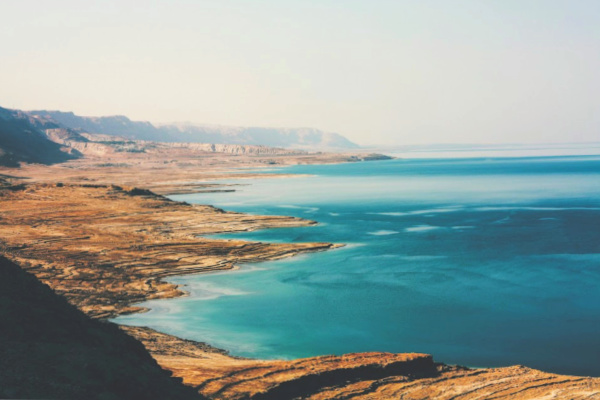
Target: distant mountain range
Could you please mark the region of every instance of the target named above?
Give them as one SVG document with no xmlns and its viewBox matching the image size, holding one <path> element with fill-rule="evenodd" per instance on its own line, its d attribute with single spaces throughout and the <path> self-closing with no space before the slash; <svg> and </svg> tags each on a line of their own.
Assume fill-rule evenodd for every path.
<svg viewBox="0 0 600 400">
<path fill-rule="evenodd" d="M 13 167 L 18 166 L 20 162 L 48 164 L 62 162 L 79 156 L 76 151 L 62 147 L 61 145 L 49 140 L 45 133 L 45 129 L 58 128 L 57 124 L 46 120 L 43 125 L 39 121 L 27 114 L 21 111 L 5 109 L 0 107 L 0 166 L 8 166 Z"/>
<path fill-rule="evenodd" d="M 47 120 L 52 120 L 66 128 L 81 132 L 115 135 L 130 139 L 163 142 L 217 143 L 222 144 L 255 145 L 315 150 L 340 149 L 351 149 L 360 147 L 339 134 L 333 133 L 328 133 L 312 128 L 272 128 L 250 127 L 236 127 L 197 125 L 185 123 L 179 124 L 154 125 L 149 122 L 133 121 L 124 116 L 86 117 L 76 115 L 71 112 L 37 110 L 28 112 L 31 116 Z"/>
<path fill-rule="evenodd" d="M 100 155 L 113 151 L 142 152 L 153 142 L 163 142 L 162 146 L 187 146 L 202 151 L 238 154 L 283 154 L 298 152 L 304 150 L 344 150 L 359 148 L 356 144 L 337 134 L 324 132 L 309 128 L 253 128 L 213 126 L 200 126 L 189 124 L 154 125 L 148 122 L 132 121 L 125 116 L 91 117 L 78 116 L 71 112 L 49 111 L 23 111 L 0 108 L 0 166 L 16 167 L 21 162 L 47 164 L 57 163 L 91 154 Z"/>
</svg>

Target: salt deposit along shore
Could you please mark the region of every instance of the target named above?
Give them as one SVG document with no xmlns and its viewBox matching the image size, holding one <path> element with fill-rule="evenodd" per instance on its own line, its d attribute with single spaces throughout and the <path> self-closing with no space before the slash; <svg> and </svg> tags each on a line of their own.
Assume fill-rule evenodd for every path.
<svg viewBox="0 0 600 400">
<path fill-rule="evenodd" d="M 101 319 L 142 310 L 134 304 L 150 299 L 180 296 L 184 292 L 162 279 L 170 276 L 230 269 L 239 264 L 278 259 L 306 252 L 329 250 L 337 245 L 329 243 L 261 243 L 238 240 L 208 239 L 202 235 L 282 227 L 307 226 L 315 222 L 291 217 L 260 216 L 229 212 L 209 206 L 191 205 L 172 201 L 150 190 L 162 193 L 178 193 L 202 189 L 199 180 L 231 178 L 231 169 L 222 168 L 230 159 L 222 156 L 195 161 L 162 164 L 156 159 L 146 159 L 142 157 L 100 162 L 78 160 L 50 167 L 33 165 L 18 169 L 3 168 L 0 202 L 0 243 L 2 254 L 34 275 L 91 317 Z M 207 397 L 218 399 L 256 398 L 261 399 L 406 398 L 410 399 L 491 398 L 531 399 L 538 398 L 600 399 L 600 379 L 554 375 L 520 366 L 489 369 L 472 369 L 436 363 L 429 354 L 358 353 L 341 356 L 323 356 L 291 361 L 264 361 L 231 357 L 224 351 L 202 343 L 182 339 L 148 329 L 123 327 L 125 331 L 142 342 L 159 364 Z M 244 164 L 236 158 L 235 167 L 270 165 L 249 157 Z M 340 157 L 332 157 L 325 162 L 346 161 Z M 258 176 L 260 172 L 255 171 L 247 175 Z"/>
</svg>

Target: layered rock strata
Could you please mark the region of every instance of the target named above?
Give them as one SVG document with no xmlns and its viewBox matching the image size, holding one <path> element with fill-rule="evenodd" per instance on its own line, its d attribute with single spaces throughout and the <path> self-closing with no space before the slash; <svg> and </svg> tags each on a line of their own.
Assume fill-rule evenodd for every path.
<svg viewBox="0 0 600 400">
<path fill-rule="evenodd" d="M 202 394 L 213 399 L 302 399 L 321 400 L 340 399 L 371 400 L 375 399 L 440 400 L 470 400 L 495 399 L 518 400 L 551 399 L 600 399 L 600 378 L 588 378 L 551 374 L 520 366 L 483 369 L 474 369 L 435 363 L 430 355 L 423 354 L 359 353 L 340 356 L 324 356 L 288 361 L 273 360 L 267 361 L 244 359 L 231 357 L 221 350 L 194 341 L 184 340 L 146 328 L 121 327 L 127 332 L 141 341 L 163 367 L 170 370 L 188 385 L 193 386 Z"/>
</svg>

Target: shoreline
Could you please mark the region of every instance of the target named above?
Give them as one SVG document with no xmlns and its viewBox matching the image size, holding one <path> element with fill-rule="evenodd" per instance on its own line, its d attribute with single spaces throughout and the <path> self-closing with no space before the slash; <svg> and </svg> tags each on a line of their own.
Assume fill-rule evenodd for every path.
<svg viewBox="0 0 600 400">
<path fill-rule="evenodd" d="M 144 190 L 98 185 L 65 185 L 30 184 L 10 190 L 0 198 L 4 215 L 8 217 L 0 228 L 3 251 L 90 315 L 97 318 L 110 318 L 122 313 L 136 312 L 139 308 L 133 305 L 149 299 L 176 297 L 181 291 L 174 285 L 165 282 L 161 279 L 170 276 L 231 269 L 237 263 L 276 260 L 304 252 L 325 250 L 337 246 L 330 243 L 267 243 L 207 238 L 202 236 L 208 234 L 249 231 L 265 228 L 305 226 L 314 225 L 313 221 L 290 217 L 252 215 L 229 212 L 210 206 L 184 204 Z M 106 287 L 95 287 L 98 281 Z"/>
<path fill-rule="evenodd" d="M 239 352 L 241 348 L 241 353 L 238 352 L 237 354 L 240 354 L 246 357 L 252 357 L 256 359 L 274 359 L 281 358 L 288 359 L 284 353 L 281 357 L 273 356 L 272 352 L 258 351 L 253 354 L 250 352 L 244 352 L 248 349 L 241 347 L 228 347 L 222 343 L 228 343 L 226 342 L 221 342 L 221 344 L 216 346 L 235 352 L 237 348 Z M 263 206 L 259 203 L 251 203 L 257 207 L 251 208 L 245 207 L 245 204 L 239 202 L 234 204 L 240 204 L 241 210 L 248 212 L 257 212 L 257 208 L 262 210 Z M 269 214 L 273 213 L 278 212 L 274 207 L 285 207 L 283 206 L 279 206 L 279 198 L 276 203 L 268 202 L 272 207 L 264 211 Z M 248 236 L 236 236 L 244 240 L 263 240 L 261 236 L 257 239 L 256 236 L 250 235 Z M 222 200 L 217 200 L 217 197 L 209 197 L 217 204 L 230 204 L 226 202 L 231 199 L 231 196 L 225 198 L 228 200 L 224 200 L 220 203 L 218 203 Z M 490 368 L 489 363 L 486 367 L 485 364 L 477 364 L 476 366 L 471 364 L 466 364 L 473 368 L 483 369 Z M 546 364 L 545 367 L 546 368 L 554 373 L 560 373 L 566 374 L 570 372 L 575 373 L 570 371 L 565 372 L 564 370 L 559 372 L 555 369 L 553 370 L 551 365 Z M 192 336 L 184 336 L 184 337 L 196 340 L 200 340 L 205 341 L 204 337 L 191 335 Z M 313 355 L 318 355 L 316 354 L 312 354 L 308 352 L 304 353 L 297 352 L 295 357 L 301 356 L 305 356 L 307 357 Z M 344 349 L 344 351 L 361 351 L 359 346 L 357 349 L 355 345 L 354 348 L 347 349 L 349 348 Z M 217 326 L 216 332 L 222 332 L 224 336 L 226 333 L 226 329 L 223 329 Z M 247 290 L 250 292 L 254 292 L 253 288 L 256 286 L 252 286 L 252 288 L 245 287 L 243 290 Z M 287 201 L 283 201 L 283 204 L 304 204 L 302 203 L 291 203 L 289 199 Z M 319 239 L 318 235 L 309 235 L 312 240 Z M 536 368 L 544 368 L 544 364 L 537 363 Z M 191 201 L 206 201 L 206 199 L 202 200 L 202 198 L 195 198 Z M 193 329 L 187 329 L 182 331 L 185 332 L 193 333 Z M 266 241 L 272 241 L 273 237 L 268 235 Z M 521 361 L 517 357 L 513 357 L 513 362 L 516 358 L 517 362 L 524 363 Z M 375 348 L 377 349 L 383 348 L 386 349 L 390 347 L 379 346 Z M 446 354 L 445 360 L 452 360 L 452 357 L 448 357 Z M 292 214 L 298 216 L 306 215 L 306 214 L 296 213 L 298 214 Z M 206 342 L 212 345 L 216 344 L 208 340 Z M 497 360 L 491 360 L 491 365 L 497 365 L 499 364 L 492 364 Z M 335 240 L 335 237 L 327 236 L 331 240 Z M 226 235 L 222 235 L 220 238 L 226 239 Z M 228 340 L 231 344 L 235 345 L 235 342 Z M 287 207 L 302 208 L 295 206 L 285 206 Z M 170 333 L 177 334 L 181 334 L 181 330 L 179 333 L 175 332 Z M 285 239 L 280 239 L 276 241 L 280 243 L 280 240 L 287 240 Z M 291 238 L 287 238 L 287 235 L 282 235 L 289 240 Z M 510 364 L 504 363 L 499 365 L 508 365 Z M 586 376 L 583 374 L 578 374 L 578 376 Z M 220 320 L 217 314 L 216 317 L 220 321 L 222 318 L 222 316 Z M 283 236 L 274 234 L 280 238 Z M 260 287 L 258 287 L 256 291 L 260 291 Z M 262 313 L 263 316 L 265 314 L 264 309 Z M 526 358 L 521 357 L 521 360 L 524 360 Z M 229 286 L 224 285 L 225 289 Z M 165 316 L 164 312 L 161 316 Z M 244 326 L 239 324 L 236 326 Z M 454 360 L 458 360 L 458 358 L 454 358 Z M 242 204 L 244 204 L 244 207 L 241 207 Z M 144 321 L 149 323 L 151 321 Z M 306 236 L 304 236 L 304 237 L 306 241 Z M 268 285 L 268 282 L 264 283 Z M 427 347 L 423 348 L 427 350 Z M 403 351 L 402 347 L 400 351 Z M 218 286 L 219 282 L 216 283 Z M 297 236 L 302 236 L 301 234 Z M 262 344 L 259 340 L 258 342 Z M 266 358 L 265 353 L 267 353 Z M 243 300 L 240 301 L 243 303 Z M 180 200 L 184 200 L 183 198 Z M 330 222 L 332 221 L 326 220 Z M 241 300 L 237 300 L 238 302 Z M 258 331 L 260 332 L 260 328 Z"/>
<path fill-rule="evenodd" d="M 140 305 L 149 301 L 160 300 L 174 300 L 187 297 L 192 298 L 192 292 L 184 289 L 188 283 L 174 283 L 167 278 L 179 278 L 184 279 L 202 275 L 233 273 L 242 271 L 244 267 L 249 267 L 255 264 L 289 259 L 290 260 L 295 257 L 323 251 L 333 251 L 346 248 L 348 245 L 344 243 L 332 243 L 331 247 L 326 249 L 306 252 L 300 252 L 281 259 L 267 259 L 238 264 L 229 269 L 199 272 L 187 274 L 166 276 L 163 280 L 165 283 L 174 285 L 181 294 L 177 296 L 152 299 L 145 300 L 139 303 L 134 303 L 130 306 L 139 307 L 138 311 L 118 315 L 107 319 L 108 321 L 121 327 L 130 328 L 139 328 L 151 330 L 163 334 L 179 338 L 183 340 L 195 342 L 209 347 L 233 358 L 258 361 L 289 361 L 295 359 L 295 357 L 262 358 L 241 356 L 232 354 L 233 349 L 228 349 L 214 344 L 209 341 L 202 339 L 192 339 L 161 331 L 146 325 L 139 325 L 127 324 L 119 322 L 119 318 L 137 314 L 146 314 L 154 309 Z M 235 239 L 221 239 L 224 240 L 237 240 Z M 269 229 L 279 229 L 277 228 L 266 228 Z M 231 232 L 234 234 L 238 232 Z"/>
<path fill-rule="evenodd" d="M 164 281 L 168 277 L 230 270 L 237 264 L 276 260 L 302 253 L 336 248 L 330 243 L 263 243 L 232 239 L 214 239 L 199 237 L 203 232 L 230 233 L 280 227 L 307 226 L 315 222 L 292 217 L 263 216 L 229 212 L 210 206 L 192 205 L 174 201 L 145 189 L 85 181 L 49 182 L 52 173 L 46 171 L 43 177 L 30 183 L 14 180 L 3 187 L 0 199 L 0 250 L 93 318 L 105 319 L 115 315 L 141 311 L 135 305 L 146 300 L 178 297 L 185 293 L 177 286 Z M 405 391 L 409 385 L 416 385 L 424 391 L 423 399 L 431 398 L 436 389 L 445 391 L 454 381 L 481 396 L 480 380 L 491 380 L 488 389 L 503 390 L 501 381 L 509 379 L 523 387 L 535 387 L 535 381 L 547 380 L 549 390 L 577 393 L 594 388 L 600 389 L 600 379 L 556 375 L 521 367 L 509 367 L 475 370 L 435 363 L 431 356 L 423 354 L 358 353 L 339 356 L 321 356 L 295 360 L 264 360 L 236 358 L 228 355 L 221 349 L 154 331 L 142 329 L 130 334 L 142 342 L 161 366 L 213 399 L 280 398 L 284 390 L 316 400 L 331 398 L 342 392 L 354 393 L 355 398 L 366 398 L 385 389 L 377 398 L 392 398 Z M 314 382 L 316 389 L 310 393 L 301 392 L 308 382 Z"/>
</svg>

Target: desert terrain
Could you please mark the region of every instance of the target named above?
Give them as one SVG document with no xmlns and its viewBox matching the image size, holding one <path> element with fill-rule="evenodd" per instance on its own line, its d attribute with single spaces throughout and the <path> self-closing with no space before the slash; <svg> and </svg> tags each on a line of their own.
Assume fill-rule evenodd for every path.
<svg viewBox="0 0 600 400">
<path fill-rule="evenodd" d="M 50 165 L 24 163 L 19 167 L 0 167 L 0 249 L 3 256 L 37 278 L 88 316 L 101 322 L 116 315 L 144 311 L 136 304 L 145 300 L 180 296 L 186 293 L 164 279 L 170 276 L 231 269 L 242 264 L 290 257 L 300 253 L 333 250 L 343 243 L 266 243 L 206 238 L 209 234 L 310 225 L 318 222 L 289 217 L 247 215 L 223 210 L 207 205 L 192 205 L 171 200 L 163 195 L 218 190 L 235 190 L 235 187 L 220 184 L 220 180 L 246 178 L 295 179 L 282 173 L 274 177 L 260 171 L 267 167 L 304 163 L 364 162 L 385 156 L 356 153 L 318 153 L 268 148 L 259 146 L 172 144 L 122 140 L 90 135 L 73 140 L 65 130 L 48 130 L 47 134 L 53 141 L 79 154 L 78 158 Z M 600 378 L 560 376 L 518 366 L 488 369 L 477 369 L 441 364 L 430 354 L 359 353 L 336 356 L 329 355 L 290 361 L 270 361 L 238 358 L 207 344 L 182 339 L 144 328 L 122 327 L 122 331 L 141 342 L 159 365 L 204 396 L 215 399 L 493 399 L 600 399 Z"/>
</svg>

